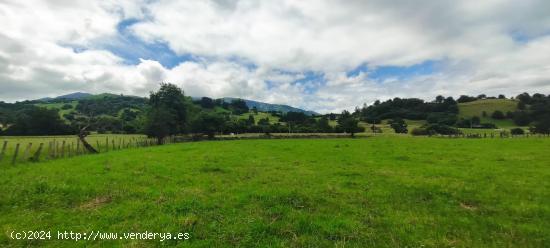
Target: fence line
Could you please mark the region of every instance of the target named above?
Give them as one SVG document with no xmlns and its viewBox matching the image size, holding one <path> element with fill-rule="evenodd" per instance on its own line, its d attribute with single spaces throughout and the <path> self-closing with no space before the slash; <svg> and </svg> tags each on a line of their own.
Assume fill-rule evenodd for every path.
<svg viewBox="0 0 550 248">
<path fill-rule="evenodd" d="M 22 155 L 20 155 L 23 144 L 17 143 L 11 157 L 11 164 L 14 165 L 19 162 L 23 163 L 28 162 L 38 162 L 42 159 L 51 160 L 59 158 L 64 158 L 82 155 L 89 154 L 80 143 L 80 139 L 76 138 L 76 146 L 74 141 L 68 142 L 64 139 L 60 141 L 55 139 L 48 142 L 47 152 L 44 143 L 39 143 L 36 151 L 32 152 L 33 142 L 27 143 Z M 106 137 L 104 146 L 102 146 L 100 141 L 96 139 L 96 150 L 101 153 L 131 148 L 148 147 L 157 145 L 157 140 L 153 138 L 139 137 L 132 137 L 127 140 L 123 138 L 119 138 L 117 143 L 116 138 L 110 138 Z M 219 136 L 209 140 L 237 140 L 260 139 L 296 139 L 319 138 L 348 138 L 350 135 L 336 134 L 301 134 L 297 135 L 286 134 L 284 135 L 268 135 L 246 136 Z M 550 134 L 533 134 L 513 135 L 505 133 L 496 134 L 494 133 L 485 133 L 481 134 L 476 134 L 437 135 L 432 135 L 429 137 L 450 138 L 467 138 L 484 139 L 507 138 L 545 138 L 550 137 Z M 203 136 L 172 136 L 164 139 L 163 144 L 177 143 L 199 141 L 203 140 Z M 9 143 L 6 139 L 2 144 L 0 152 L 0 163 L 9 157 L 8 148 Z M 358 138 L 365 137 L 373 137 L 371 136 L 357 136 Z"/>
</svg>

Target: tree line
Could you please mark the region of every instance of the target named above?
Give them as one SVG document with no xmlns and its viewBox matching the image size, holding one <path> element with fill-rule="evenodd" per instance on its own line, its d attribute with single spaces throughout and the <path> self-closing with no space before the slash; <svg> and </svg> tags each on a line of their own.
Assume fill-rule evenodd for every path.
<svg viewBox="0 0 550 248">
<path fill-rule="evenodd" d="M 363 121 L 372 132 L 383 132 L 379 125 L 384 119 L 396 133 L 411 133 L 415 135 L 446 134 L 460 134 L 460 128 L 497 128 L 494 124 L 481 122 L 487 118 L 500 119 L 510 119 L 519 126 L 529 127 L 532 133 L 550 133 L 550 95 L 524 93 L 512 98 L 517 101 L 517 110 L 507 112 L 497 111 L 467 118 L 459 118 L 458 104 L 483 99 L 507 99 L 504 95 L 489 97 L 483 94 L 475 97 L 463 95 L 458 98 L 439 96 L 430 101 L 414 98 L 395 98 L 384 101 L 377 100 L 372 104 L 357 108 L 352 112 L 346 111 L 321 115 L 307 115 L 302 112 L 281 112 L 273 111 L 266 115 L 258 115 L 258 109 L 249 109 L 244 100 L 236 99 L 230 101 L 205 97 L 194 99 L 185 95 L 182 89 L 171 83 L 162 83 L 158 91 L 151 92 L 149 98 L 109 95 L 79 100 L 73 109 L 72 100 L 61 99 L 56 102 L 62 104 L 60 109 L 51 109 L 35 106 L 36 102 L 28 101 L 11 104 L 0 102 L 0 135 L 45 135 L 76 134 L 85 126 L 87 130 L 102 133 L 143 133 L 156 138 L 160 142 L 164 137 L 181 134 L 189 134 L 204 135 L 210 137 L 219 134 L 263 133 L 267 135 L 274 133 L 347 133 L 351 136 L 366 129 L 358 124 Z M 419 128 L 409 130 L 406 120 L 423 120 L 427 123 Z M 64 111 L 63 118 L 59 116 L 59 111 Z"/>
</svg>

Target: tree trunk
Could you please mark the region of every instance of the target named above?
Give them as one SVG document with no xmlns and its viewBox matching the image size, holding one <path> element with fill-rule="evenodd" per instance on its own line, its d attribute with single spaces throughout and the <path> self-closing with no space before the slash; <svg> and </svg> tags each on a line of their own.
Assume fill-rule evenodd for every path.
<svg viewBox="0 0 550 248">
<path fill-rule="evenodd" d="M 85 137 L 89 134 L 87 134 L 86 130 L 88 126 L 86 126 L 80 130 L 80 132 L 78 136 L 83 145 L 87 151 L 91 153 L 96 154 L 99 152 L 85 140 Z"/>
</svg>

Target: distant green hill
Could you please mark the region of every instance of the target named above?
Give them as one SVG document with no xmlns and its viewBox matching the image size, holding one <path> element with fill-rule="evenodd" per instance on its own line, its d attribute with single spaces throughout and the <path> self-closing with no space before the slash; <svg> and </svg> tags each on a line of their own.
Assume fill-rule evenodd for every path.
<svg viewBox="0 0 550 248">
<path fill-rule="evenodd" d="M 477 100 L 472 102 L 462 103 L 458 103 L 459 109 L 459 117 L 468 117 L 477 116 L 481 117 L 484 110 L 489 116 L 493 111 L 499 110 L 505 113 L 509 111 L 517 111 L 517 101 L 508 99 L 483 99 L 481 100 Z"/>
<path fill-rule="evenodd" d="M 500 127 L 508 127 L 515 126 L 512 120 L 508 119 L 500 120 L 496 120 L 491 118 L 491 114 L 495 111 L 499 110 L 506 114 L 509 111 L 513 112 L 517 110 L 517 101 L 508 99 L 483 99 L 470 102 L 458 104 L 459 110 L 459 117 L 464 118 L 470 118 L 474 116 L 480 117 L 483 123 L 493 123 Z M 486 117 L 483 117 L 483 112 L 486 112 Z"/>
</svg>

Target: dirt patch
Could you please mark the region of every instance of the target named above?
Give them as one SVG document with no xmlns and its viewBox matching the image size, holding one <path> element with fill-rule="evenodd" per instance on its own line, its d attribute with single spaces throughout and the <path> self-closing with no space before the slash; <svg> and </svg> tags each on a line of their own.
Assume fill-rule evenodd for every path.
<svg viewBox="0 0 550 248">
<path fill-rule="evenodd" d="M 102 206 L 111 202 L 112 201 L 112 197 L 110 196 L 100 196 L 95 198 L 90 201 L 85 203 L 80 206 L 81 209 L 86 209 L 88 210 L 92 209 L 96 209 Z"/>
<path fill-rule="evenodd" d="M 473 211 L 477 210 L 477 207 L 471 204 L 461 202 L 460 205 L 462 208 L 468 210 Z"/>
</svg>

